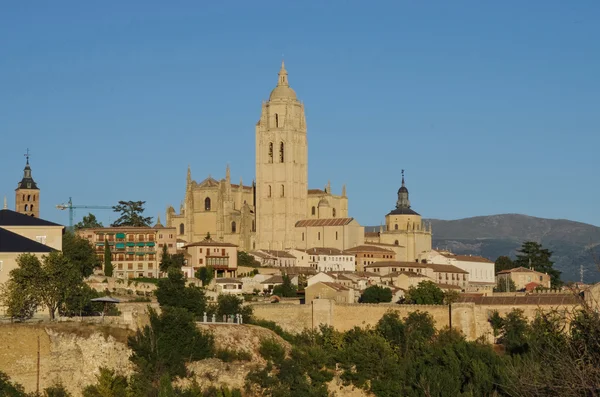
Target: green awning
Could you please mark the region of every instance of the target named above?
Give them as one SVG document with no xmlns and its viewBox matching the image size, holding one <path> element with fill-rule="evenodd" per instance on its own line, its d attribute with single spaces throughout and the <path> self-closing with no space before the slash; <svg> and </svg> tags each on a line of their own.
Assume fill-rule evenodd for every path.
<svg viewBox="0 0 600 397">
<path fill-rule="evenodd" d="M 146 255 L 145 254 L 145 252 L 137 252 L 136 254 L 140 256 Z"/>
<path fill-rule="evenodd" d="M 117 243 L 116 246 L 117 249 L 123 249 L 125 248 L 125 244 L 123 243 Z"/>
<path fill-rule="evenodd" d="M 115 245 L 115 242 L 114 242 L 110 241 L 112 242 L 108 242 L 109 245 Z"/>
<path fill-rule="evenodd" d="M 142 247 L 146 244 L 143 242 L 138 242 L 136 245 L 139 247 Z"/>
<path fill-rule="evenodd" d="M 134 242 L 128 242 L 125 244 L 129 247 L 131 247 L 135 246 L 135 243 Z"/>
<path fill-rule="evenodd" d="M 96 245 L 99 246 L 104 246 L 104 243 L 102 242 L 97 242 Z"/>
<path fill-rule="evenodd" d="M 116 236 L 116 238 L 125 238 L 125 233 L 117 233 Z"/>
<path fill-rule="evenodd" d="M 152 247 L 155 246 L 155 243 L 153 242 L 148 242 L 147 241 L 146 246 Z"/>
<path fill-rule="evenodd" d="M 127 254 L 130 255 L 132 255 L 136 253 L 133 251 L 128 251 Z"/>
</svg>

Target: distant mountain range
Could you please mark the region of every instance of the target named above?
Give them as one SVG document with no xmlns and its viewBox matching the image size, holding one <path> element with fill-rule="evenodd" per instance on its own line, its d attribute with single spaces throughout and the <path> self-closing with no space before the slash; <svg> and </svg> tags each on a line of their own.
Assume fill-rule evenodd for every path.
<svg viewBox="0 0 600 397">
<path fill-rule="evenodd" d="M 555 268 L 563 272 L 561 278 L 565 281 L 580 281 L 580 265 L 584 266 L 584 282 L 588 283 L 600 281 L 600 271 L 594 263 L 594 251 L 600 258 L 600 227 L 579 222 L 539 218 L 517 214 L 503 214 L 501 215 L 482 216 L 455 220 L 449 220 L 427 219 L 426 222 L 431 222 L 433 229 L 433 248 L 447 249 L 457 254 L 470 254 L 482 256 L 494 261 L 498 256 L 505 255 L 515 258 L 516 252 L 524 241 L 536 241 L 553 252 L 553 258 Z M 367 227 L 365 231 L 379 231 L 379 226 L 374 227 Z"/>
</svg>

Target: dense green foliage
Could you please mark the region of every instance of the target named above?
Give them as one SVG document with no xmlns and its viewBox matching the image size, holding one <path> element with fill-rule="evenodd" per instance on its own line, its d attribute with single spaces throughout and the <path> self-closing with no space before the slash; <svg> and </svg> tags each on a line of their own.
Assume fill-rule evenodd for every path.
<svg viewBox="0 0 600 397">
<path fill-rule="evenodd" d="M 377 285 L 373 285 L 365 289 L 362 294 L 360 298 L 360 303 L 384 303 L 391 302 L 392 298 L 392 293 L 391 289 L 383 287 Z"/>
<path fill-rule="evenodd" d="M 284 273 L 283 278 L 283 283 L 280 285 L 276 285 L 273 289 L 272 294 L 282 297 L 297 297 L 297 287 L 292 283 L 290 277 Z"/>
<path fill-rule="evenodd" d="M 212 266 L 207 266 L 199 268 L 196 272 L 194 276 L 198 279 L 202 281 L 202 283 L 203 287 L 208 286 L 213 279 L 214 277 L 214 270 Z"/>
<path fill-rule="evenodd" d="M 495 289 L 494 287 L 494 292 L 515 292 L 516 290 L 516 286 L 514 282 L 511 278 L 505 277 L 502 279 L 497 280 L 497 283 Z"/>
<path fill-rule="evenodd" d="M 223 316 L 234 316 L 240 313 L 243 317 L 243 322 L 247 323 L 252 321 L 252 311 L 251 307 L 243 305 L 244 301 L 243 299 L 233 295 L 219 295 L 217 299 L 217 304 L 209 307 L 208 312 L 209 316 L 215 315 L 218 321 L 222 321 Z"/>
<path fill-rule="evenodd" d="M 560 278 L 561 272 L 553 268 L 553 263 L 551 260 L 552 252 L 547 249 L 542 248 L 542 245 L 536 242 L 528 241 L 523 244 L 517 254 L 517 258 L 514 262 L 515 267 L 519 267 L 532 268 L 536 271 L 549 274 L 551 278 L 551 288 L 559 288 L 563 284 Z"/>
<path fill-rule="evenodd" d="M 87 240 L 71 232 L 66 232 L 63 236 L 63 240 L 62 253 L 75 267 L 79 268 L 83 278 L 90 276 L 93 272 L 95 268 L 99 268 L 101 264 L 99 259 L 95 252 L 93 245 Z"/>
<path fill-rule="evenodd" d="M 108 240 L 105 239 L 104 248 L 104 275 L 108 277 L 112 277 L 113 275 L 112 255 L 110 247 Z"/>
<path fill-rule="evenodd" d="M 415 287 L 411 285 L 405 295 L 404 303 L 413 304 L 424 304 L 435 305 L 444 304 L 445 293 L 432 281 L 422 281 Z"/>
<path fill-rule="evenodd" d="M 253 267 L 261 267 L 260 262 L 259 262 L 251 255 L 244 251 L 238 251 L 238 266 Z"/>
<path fill-rule="evenodd" d="M 206 310 L 206 299 L 204 291 L 200 288 L 192 285 L 186 286 L 186 280 L 184 275 L 180 270 L 170 267 L 167 278 L 158 279 L 158 287 L 155 293 L 159 304 L 163 307 L 173 307 L 182 308 L 188 311 L 197 318 L 201 318 Z"/>
<path fill-rule="evenodd" d="M 58 383 L 42 390 L 41 393 L 25 393 L 23 386 L 17 383 L 11 382 L 8 376 L 4 373 L 0 371 L 0 396 L 5 397 L 70 397 L 72 396 L 65 388 L 62 384 Z"/>
<path fill-rule="evenodd" d="M 511 269 L 515 267 L 513 260 L 510 257 L 506 256 L 500 256 L 496 259 L 495 264 L 495 270 L 496 274 L 501 271 Z"/>
<path fill-rule="evenodd" d="M 166 244 L 162 246 L 161 256 L 161 260 L 159 264 L 159 270 L 164 273 L 168 273 L 168 271 L 172 268 L 179 270 L 185 263 L 185 259 L 183 254 L 181 253 L 172 254 L 168 253 L 168 249 Z"/>
<path fill-rule="evenodd" d="M 152 217 L 144 217 L 143 214 L 145 201 L 119 201 L 117 206 L 113 206 L 113 211 L 121 214 L 119 218 L 110 226 L 115 227 L 126 226 L 133 227 L 148 227 L 152 221 Z"/>
<path fill-rule="evenodd" d="M 77 230 L 87 228 L 99 228 L 103 227 L 102 223 L 98 221 L 95 215 L 91 213 L 88 213 L 88 215 L 83 217 L 83 220 L 74 225 L 74 228 Z"/>
</svg>

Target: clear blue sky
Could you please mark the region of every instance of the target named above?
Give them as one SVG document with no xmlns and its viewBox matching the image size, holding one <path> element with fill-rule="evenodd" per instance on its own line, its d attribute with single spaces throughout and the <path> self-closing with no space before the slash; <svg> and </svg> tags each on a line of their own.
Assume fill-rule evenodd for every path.
<svg viewBox="0 0 600 397">
<path fill-rule="evenodd" d="M 305 104 L 308 124 L 310 187 L 321 188 L 331 179 L 334 193 L 346 182 L 352 215 L 363 225 L 379 224 L 395 204 L 401 169 L 405 168 L 413 208 L 426 217 L 449 219 L 500 213 L 521 213 L 540 217 L 565 218 L 600 225 L 597 153 L 600 141 L 600 1 L 556 1 L 270 1 L 137 1 L 101 2 L 77 1 L 41 2 L 3 2 L 0 6 L 0 195 L 7 195 L 13 209 L 15 188 L 22 175 L 25 149 L 30 148 L 33 174 L 42 190 L 42 218 L 66 224 L 69 216 L 53 207 L 71 197 L 76 204 L 114 205 L 118 200 L 146 200 L 148 215 L 163 215 L 168 204 L 178 207 L 184 195 L 187 164 L 191 165 L 194 179 L 222 178 L 229 162 L 233 180 L 250 183 L 254 176 L 254 129 L 262 104 L 275 84 L 283 53 L 291 84 Z M 95 211 L 104 222 L 116 217 L 107 211 Z"/>
</svg>

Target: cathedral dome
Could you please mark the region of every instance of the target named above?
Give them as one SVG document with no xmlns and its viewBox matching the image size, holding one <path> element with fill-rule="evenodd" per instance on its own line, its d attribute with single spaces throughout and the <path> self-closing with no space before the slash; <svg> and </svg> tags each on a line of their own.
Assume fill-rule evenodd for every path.
<svg viewBox="0 0 600 397">
<path fill-rule="evenodd" d="M 319 207 L 330 207 L 330 205 L 327 199 L 323 198 L 319 201 L 318 206 Z"/>
<path fill-rule="evenodd" d="M 270 95 L 269 100 L 284 99 L 294 99 L 292 100 L 298 99 L 294 90 L 288 86 L 278 86 L 274 89 L 273 89 Z"/>
<path fill-rule="evenodd" d="M 276 87 L 272 91 L 270 95 L 269 100 L 289 99 L 293 100 L 297 99 L 295 91 L 289 86 L 287 70 L 285 68 L 284 62 L 282 62 L 281 68 L 279 74 L 278 83 Z"/>
</svg>

